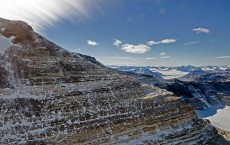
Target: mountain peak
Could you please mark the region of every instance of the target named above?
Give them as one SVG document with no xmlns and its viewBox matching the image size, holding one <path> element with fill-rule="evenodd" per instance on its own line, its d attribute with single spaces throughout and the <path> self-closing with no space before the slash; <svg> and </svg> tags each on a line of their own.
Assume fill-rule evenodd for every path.
<svg viewBox="0 0 230 145">
<path fill-rule="evenodd" d="M 26 23 L 22 21 L 12 21 L 4 19 L 0 19 L 0 27 L 1 29 L 0 34 L 8 38 L 13 37 L 15 38 L 11 41 L 15 44 L 21 43 L 22 44 L 26 44 L 30 42 L 35 41 L 34 32 L 31 26 L 30 26 Z"/>
</svg>

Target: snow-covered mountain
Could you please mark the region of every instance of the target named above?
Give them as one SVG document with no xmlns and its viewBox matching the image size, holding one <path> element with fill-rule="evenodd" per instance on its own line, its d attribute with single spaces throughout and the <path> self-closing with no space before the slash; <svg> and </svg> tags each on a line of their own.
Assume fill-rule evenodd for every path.
<svg viewBox="0 0 230 145">
<path fill-rule="evenodd" d="M 204 66 L 200 68 L 205 71 L 215 72 L 226 71 L 230 71 L 230 66 L 226 65 L 228 66 Z"/>
<path fill-rule="evenodd" d="M 187 79 L 189 75 L 190 76 L 196 76 L 199 74 L 212 74 L 229 73 L 230 71 L 230 66 L 207 66 L 197 67 L 189 65 L 189 66 L 168 67 L 159 67 L 149 66 L 145 67 L 127 66 L 112 66 L 110 67 L 121 71 L 131 72 L 139 74 L 147 74 L 152 75 L 159 76 L 167 80 L 171 79 L 180 78 L 184 76 L 186 76 Z"/>
<path fill-rule="evenodd" d="M 163 89 L 146 84 L 138 82 L 120 72 L 104 66 L 92 57 L 84 55 L 72 53 L 51 42 L 45 38 L 33 31 L 31 27 L 25 23 L 20 21 L 11 21 L 0 18 L 0 49 L 2 50 L 0 58 L 0 144 L 91 144 L 205 144 L 210 142 L 216 136 L 217 132 L 209 123 L 198 118 L 193 108 L 181 100 L 178 96 Z"/>
<path fill-rule="evenodd" d="M 206 72 L 191 72 L 188 74 L 177 79 L 179 79 L 183 81 L 191 81 L 189 82 L 193 81 L 196 82 L 194 81 L 201 82 L 222 82 L 226 81 L 224 82 L 230 81 L 230 71 L 217 71 L 211 72 L 213 71 L 210 71 Z"/>
<path fill-rule="evenodd" d="M 161 77 L 163 75 L 162 73 L 150 70 L 150 67 L 140 67 L 126 66 L 111 66 L 111 68 L 126 72 L 132 72 L 138 74 L 140 74 L 153 75 Z"/>
</svg>

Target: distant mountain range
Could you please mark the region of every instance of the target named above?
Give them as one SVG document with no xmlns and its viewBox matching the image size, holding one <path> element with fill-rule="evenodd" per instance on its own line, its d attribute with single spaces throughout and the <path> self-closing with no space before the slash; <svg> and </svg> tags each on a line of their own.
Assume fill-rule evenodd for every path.
<svg viewBox="0 0 230 145">
<path fill-rule="evenodd" d="M 187 66 L 169 67 L 163 67 L 148 66 L 144 67 L 140 66 L 110 66 L 110 67 L 121 71 L 137 73 L 138 74 L 145 74 L 158 76 L 163 78 L 167 80 L 170 79 L 180 78 L 186 76 L 186 77 L 191 76 L 198 75 L 221 73 L 225 74 L 230 72 L 230 66 L 206 66 L 198 67 L 189 65 Z"/>
</svg>

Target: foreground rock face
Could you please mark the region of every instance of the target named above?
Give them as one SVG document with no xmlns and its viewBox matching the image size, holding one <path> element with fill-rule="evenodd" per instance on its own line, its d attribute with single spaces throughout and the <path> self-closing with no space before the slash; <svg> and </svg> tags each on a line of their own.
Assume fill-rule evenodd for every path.
<svg viewBox="0 0 230 145">
<path fill-rule="evenodd" d="M 2 37 L 11 38 L 12 45 L 4 51 L 0 59 L 0 144 L 107 144 L 190 144 L 188 143 L 202 144 L 207 143 L 212 137 L 216 135 L 216 131 L 209 124 L 197 118 L 195 114 L 192 106 L 187 105 L 178 97 L 173 94 L 166 91 L 137 82 L 132 79 L 102 65 L 91 57 L 71 53 L 65 50 L 35 33 L 32 28 L 23 22 L 11 21 L 0 19 L 0 34 Z"/>
</svg>

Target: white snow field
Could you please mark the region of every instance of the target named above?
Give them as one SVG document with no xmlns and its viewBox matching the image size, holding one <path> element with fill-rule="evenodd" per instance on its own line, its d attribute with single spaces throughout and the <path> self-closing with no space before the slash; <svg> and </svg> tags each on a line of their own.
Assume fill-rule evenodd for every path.
<svg viewBox="0 0 230 145">
<path fill-rule="evenodd" d="M 158 68 L 160 69 L 153 68 L 149 69 L 154 72 L 158 72 L 163 74 L 163 76 L 162 77 L 167 80 L 168 79 L 173 79 L 181 77 L 188 74 L 188 72 L 184 72 L 174 69 L 167 69 L 169 68 L 162 69 Z"/>
<path fill-rule="evenodd" d="M 226 106 L 221 105 L 217 106 L 213 106 L 207 109 L 208 110 L 200 111 L 196 110 L 197 115 L 201 118 L 207 119 L 210 120 L 211 124 L 214 126 L 227 131 L 230 131 L 230 106 Z"/>
</svg>

